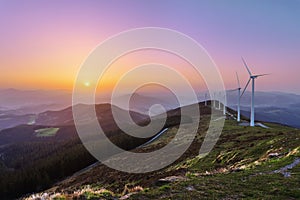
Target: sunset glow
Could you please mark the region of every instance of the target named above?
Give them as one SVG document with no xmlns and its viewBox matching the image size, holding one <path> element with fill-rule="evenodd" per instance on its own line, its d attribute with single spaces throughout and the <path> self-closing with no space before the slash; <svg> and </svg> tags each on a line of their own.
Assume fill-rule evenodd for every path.
<svg viewBox="0 0 300 200">
<path fill-rule="evenodd" d="M 235 70 L 239 73 L 243 86 L 247 80 L 247 73 L 244 69 L 240 57 L 244 57 L 255 73 L 273 73 L 269 77 L 259 80 L 258 90 L 273 91 L 275 90 L 300 93 L 299 85 L 300 63 L 298 55 L 300 51 L 300 13 L 298 12 L 300 5 L 298 1 L 283 2 L 279 1 L 253 1 L 249 2 L 233 1 L 221 1 L 209 3 L 198 1 L 162 1 L 150 5 L 145 1 L 130 1 L 130 3 L 121 1 L 39 1 L 1 1 L 0 10 L 0 23 L 1 27 L 0 48 L 0 88 L 38 89 L 72 89 L 76 76 L 81 65 L 93 49 L 103 41 L 113 35 L 126 30 L 139 27 L 151 26 L 168 28 L 176 30 L 188 35 L 194 39 L 206 49 L 219 68 L 226 86 L 229 89 L 236 87 Z M 168 64 L 179 70 L 189 78 L 194 86 L 201 85 L 200 91 L 206 88 L 204 84 L 199 77 L 194 77 L 192 69 L 181 61 L 167 54 L 156 54 L 152 52 L 144 52 L 121 59 L 115 63 L 111 70 L 101 83 L 105 90 L 111 90 L 120 76 L 132 67 L 148 62 L 160 62 Z M 83 84 L 87 89 L 92 83 L 87 80 Z"/>
</svg>

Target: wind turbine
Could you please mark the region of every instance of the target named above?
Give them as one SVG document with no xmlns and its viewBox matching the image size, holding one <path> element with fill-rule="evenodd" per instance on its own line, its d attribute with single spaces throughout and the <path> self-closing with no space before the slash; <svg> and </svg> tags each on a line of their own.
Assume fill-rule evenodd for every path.
<svg viewBox="0 0 300 200">
<path fill-rule="evenodd" d="M 207 93 L 205 93 L 205 106 L 207 106 Z"/>
<path fill-rule="evenodd" d="M 223 109 L 223 115 L 226 115 L 226 105 L 227 107 L 226 103 L 226 99 L 225 101 L 226 95 L 224 93 L 223 98 L 224 98 Z"/>
<path fill-rule="evenodd" d="M 238 100 L 237 103 L 238 101 L 237 106 L 237 122 L 240 122 L 240 106 L 241 90 L 240 81 L 238 75 L 236 71 L 236 75 L 238 86 L 238 88 L 231 90 L 228 91 L 231 92 L 238 91 L 238 97 L 237 95 Z"/>
<path fill-rule="evenodd" d="M 219 92 L 218 99 L 218 110 L 221 110 L 221 104 L 220 100 L 221 98 L 221 92 Z"/>
<path fill-rule="evenodd" d="M 270 74 L 266 74 L 254 75 L 252 74 L 244 59 L 242 58 L 243 63 L 246 68 L 248 72 L 250 77 L 245 87 L 241 96 L 239 97 L 242 97 L 248 86 L 251 80 L 252 80 L 252 88 L 251 105 L 251 113 L 250 122 L 250 126 L 255 126 L 254 118 L 255 118 L 254 102 L 255 98 L 254 100 L 255 94 L 255 79 L 262 76 L 268 75 Z"/>
<path fill-rule="evenodd" d="M 214 93 L 213 100 L 214 98 L 213 103 L 213 107 L 216 108 L 216 93 L 214 91 Z"/>
<path fill-rule="evenodd" d="M 237 122 L 240 122 L 240 101 L 241 95 L 240 97 L 241 93 L 241 89 L 240 82 L 237 72 L 236 71 L 236 75 L 238 86 L 238 88 L 236 89 L 238 92 L 238 99 L 237 114 Z"/>
</svg>

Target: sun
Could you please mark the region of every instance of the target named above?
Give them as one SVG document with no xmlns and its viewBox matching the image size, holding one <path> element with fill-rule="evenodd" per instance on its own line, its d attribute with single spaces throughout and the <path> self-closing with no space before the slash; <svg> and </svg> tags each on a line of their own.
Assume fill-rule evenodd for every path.
<svg viewBox="0 0 300 200">
<path fill-rule="evenodd" d="M 84 85 L 87 87 L 91 86 L 90 85 L 90 82 L 86 81 L 85 83 L 84 81 Z"/>
</svg>

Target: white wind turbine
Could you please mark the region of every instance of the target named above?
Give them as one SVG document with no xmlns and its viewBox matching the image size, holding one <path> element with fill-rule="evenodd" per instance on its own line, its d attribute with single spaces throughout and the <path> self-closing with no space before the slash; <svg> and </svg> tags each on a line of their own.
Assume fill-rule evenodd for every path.
<svg viewBox="0 0 300 200">
<path fill-rule="evenodd" d="M 237 106 L 237 122 L 240 122 L 240 106 L 241 90 L 240 81 L 238 75 L 236 71 L 236 75 L 238 86 L 238 88 L 231 90 L 228 91 L 231 92 L 238 91 L 238 95 L 237 96 L 238 100 L 237 103 L 238 101 Z"/>
<path fill-rule="evenodd" d="M 223 109 L 223 115 L 226 115 L 226 108 L 227 104 L 226 106 L 227 101 L 225 100 L 226 96 L 224 93 L 223 98 L 224 98 Z"/>
<path fill-rule="evenodd" d="M 238 88 L 236 89 L 238 92 L 238 98 L 237 113 L 237 121 L 240 122 L 240 105 L 241 91 L 240 81 L 238 75 L 236 71 L 236 75 L 238 86 Z"/>
<path fill-rule="evenodd" d="M 221 92 L 219 92 L 218 99 L 218 110 L 221 110 L 221 99 L 220 101 L 221 97 Z"/>
<path fill-rule="evenodd" d="M 253 75 L 247 65 L 244 59 L 242 57 L 242 60 L 248 72 L 250 77 L 245 87 L 241 96 L 239 97 L 242 97 L 248 86 L 251 80 L 252 80 L 252 88 L 251 105 L 251 113 L 250 122 L 250 126 L 255 126 L 254 118 L 255 114 L 254 106 L 255 88 L 255 79 L 261 76 L 270 75 L 268 74 L 263 74 L 257 75 Z"/>
<path fill-rule="evenodd" d="M 216 93 L 214 91 L 213 100 L 214 98 L 213 103 L 213 107 L 216 108 Z"/>
</svg>

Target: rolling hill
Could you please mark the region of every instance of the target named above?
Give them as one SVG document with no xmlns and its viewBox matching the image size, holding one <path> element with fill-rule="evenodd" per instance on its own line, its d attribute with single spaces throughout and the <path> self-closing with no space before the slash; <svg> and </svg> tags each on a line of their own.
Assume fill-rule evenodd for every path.
<svg viewBox="0 0 300 200">
<path fill-rule="evenodd" d="M 95 159 L 86 151 L 77 134 L 73 121 L 72 108 L 70 107 L 60 111 L 48 111 L 43 113 L 36 118 L 37 123 L 29 125 L 25 124 L 6 129 L 0 131 L 0 198 L 15 197 L 24 193 L 39 190 L 48 186 L 54 182 L 71 174 L 95 162 Z M 149 140 L 149 138 L 137 139 L 126 135 L 118 128 L 112 116 L 111 105 L 106 104 L 95 105 L 97 116 L 97 120 L 102 126 L 108 138 L 118 145 L 126 149 L 133 148 Z M 135 112 L 129 112 L 136 123 L 144 124 L 149 122 L 149 117 Z M 114 107 L 118 115 L 123 115 L 126 111 L 120 108 Z M 91 105 L 76 105 L 82 110 L 82 114 L 85 114 L 85 109 Z M 85 123 L 89 124 L 89 119 Z"/>
<path fill-rule="evenodd" d="M 208 127 L 211 115 L 208 108 L 200 104 L 201 118 L 197 135 L 189 149 L 174 163 L 160 170 L 143 174 L 131 174 L 111 169 L 100 163 L 95 164 L 54 185 L 49 189 L 41 193 L 35 194 L 38 198 L 40 196 L 64 199 L 216 199 L 262 199 L 266 198 L 291 199 L 298 199 L 300 195 L 300 164 L 300 130 L 276 124 L 266 123 L 269 128 L 240 126 L 234 119 L 228 116 L 222 133 L 215 147 L 205 158 L 198 155 L 199 150 Z M 174 124 L 158 139 L 147 145 L 133 150 L 135 152 L 149 152 L 154 151 L 166 145 L 174 137 L 179 127 Z M 173 112 L 178 114 L 178 110 Z M 28 199 L 32 199 L 29 195 Z"/>
<path fill-rule="evenodd" d="M 47 194 L 59 195 L 63 198 L 75 198 L 74 194 L 79 192 L 82 199 L 101 198 L 111 199 L 128 197 L 132 199 L 183 198 L 198 199 L 200 194 L 204 198 L 223 198 L 232 199 L 248 197 L 253 194 L 253 198 L 262 198 L 270 187 L 265 187 L 266 181 L 261 179 L 271 180 L 275 182 L 273 188 L 281 198 L 297 199 L 299 174 L 299 165 L 287 170 L 280 171 L 281 169 L 299 158 L 299 130 L 277 124 L 267 124 L 271 129 L 241 127 L 228 115 L 222 135 L 214 149 L 207 157 L 200 159 L 197 155 L 211 117 L 210 107 L 205 107 L 204 103 L 200 103 L 201 120 L 197 136 L 191 146 L 181 158 L 167 168 L 152 173 L 142 174 L 128 174 L 112 170 L 99 163 L 87 152 L 79 139 L 73 122 L 72 107 L 68 107 L 62 110 L 47 111 L 37 114 L 16 114 L 2 107 L 3 111 L 0 114 L 0 122 L 4 128 L 0 133 L 0 195 L 1 199 L 17 197 L 26 193 L 41 191 L 49 187 Z M 101 125 L 111 141 L 123 149 L 139 152 L 150 152 L 165 146 L 177 131 L 181 116 L 185 124 L 193 122 L 193 116 L 182 116 L 178 107 L 175 102 L 161 101 L 159 96 L 150 98 L 144 95 L 136 94 L 133 98 L 130 114 L 134 121 L 142 125 L 149 124 L 148 110 L 151 105 L 158 103 L 166 106 L 168 118 L 164 128 L 169 128 L 162 136 L 145 146 L 135 149 L 154 137 L 139 139 L 127 135 L 120 130 L 113 119 L 110 104 L 97 104 L 95 108 L 97 115 L 97 120 Z M 257 119 L 263 122 L 268 121 L 298 127 L 297 114 L 297 94 L 287 98 L 285 94 L 273 94 L 286 98 L 287 102 L 279 108 L 275 106 L 264 107 L 263 100 L 257 101 L 263 104 L 257 108 Z M 88 124 L 93 119 L 84 111 L 92 105 L 76 104 L 85 119 L 84 123 Z M 127 112 L 125 108 L 114 107 L 121 117 Z M 152 113 L 157 121 L 161 119 L 159 113 Z M 243 107 L 242 113 L 247 116 L 247 107 Z M 292 177 L 287 184 L 286 173 Z M 241 184 L 240 179 L 252 180 Z M 262 175 L 253 181 L 252 176 L 256 177 L 258 173 Z M 259 98 L 265 98 L 266 94 L 260 94 Z M 235 114 L 234 110 L 228 109 L 229 113 Z M 133 190 L 136 187 L 140 188 L 139 192 Z M 261 192 L 251 193 L 253 189 Z M 234 187 L 228 187 L 229 181 Z M 271 193 L 267 193 L 268 197 L 273 197 Z M 281 185 L 289 185 L 289 189 Z M 221 188 L 227 188 L 225 193 Z M 198 192 L 202 188 L 205 192 Z M 247 190 L 242 189 L 249 186 Z M 257 188 L 258 184 L 262 188 Z M 88 169 L 84 170 L 89 165 Z"/>
</svg>

